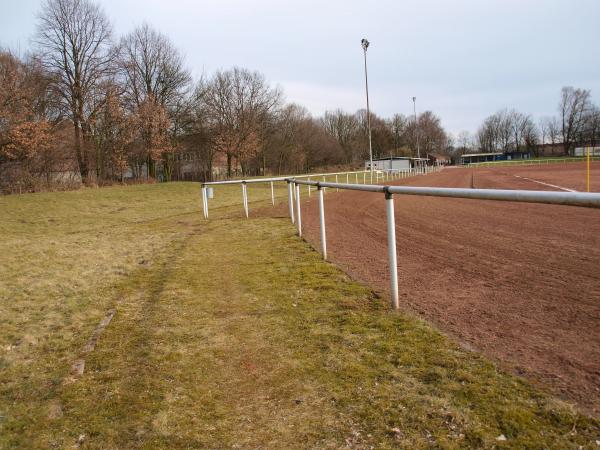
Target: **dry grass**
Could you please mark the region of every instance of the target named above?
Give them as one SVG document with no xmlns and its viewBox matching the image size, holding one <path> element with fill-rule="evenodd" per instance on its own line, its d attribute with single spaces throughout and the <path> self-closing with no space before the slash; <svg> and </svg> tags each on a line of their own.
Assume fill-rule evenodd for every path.
<svg viewBox="0 0 600 450">
<path fill-rule="evenodd" d="M 294 448 L 493 447 L 534 448 L 596 446 L 598 423 L 580 415 L 567 405 L 541 394 L 519 379 L 502 373 L 481 356 L 461 350 L 425 323 L 388 310 L 386 300 L 374 297 L 373 293 L 325 262 L 295 235 L 285 219 L 241 219 L 239 189 L 218 188 L 211 210 L 211 222 L 201 220 L 197 185 L 182 183 L 0 198 L 0 281 L 0 370 L 0 448 L 20 447 L 161 448 Z M 91 354 L 87 355 L 85 375 L 70 383 L 69 368 L 99 321 L 110 307 L 118 311 Z M 252 188 L 250 198 L 266 204 L 268 189 Z M 495 440 L 502 433 L 508 441 Z"/>
</svg>

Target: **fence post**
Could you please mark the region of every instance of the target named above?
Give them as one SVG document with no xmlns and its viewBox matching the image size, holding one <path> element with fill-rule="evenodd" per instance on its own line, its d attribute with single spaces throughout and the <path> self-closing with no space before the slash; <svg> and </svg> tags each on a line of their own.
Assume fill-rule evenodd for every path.
<svg viewBox="0 0 600 450">
<path fill-rule="evenodd" d="M 274 188 L 273 182 L 271 180 L 270 185 L 271 193 L 272 205 L 275 206 Z"/>
<path fill-rule="evenodd" d="M 311 185 L 308 185 L 308 196 L 311 197 Z M 311 181 L 310 177 L 308 177 L 308 181 Z"/>
<path fill-rule="evenodd" d="M 296 207 L 297 221 L 297 225 L 298 233 L 299 237 L 302 237 L 302 221 L 301 216 L 300 195 L 300 185 L 296 183 L 295 187 L 296 191 Z"/>
<path fill-rule="evenodd" d="M 363 172 L 363 184 L 366 184 L 366 172 Z"/>
<path fill-rule="evenodd" d="M 395 219 L 393 195 L 386 190 L 385 195 L 386 202 L 387 220 L 388 247 L 389 263 L 391 286 L 391 298 L 392 308 L 399 309 L 398 279 L 397 268 L 396 234 L 395 225 Z"/>
<path fill-rule="evenodd" d="M 349 174 L 347 171 L 346 176 L 346 184 L 349 184 Z"/>
<path fill-rule="evenodd" d="M 322 253 L 323 255 L 323 259 L 327 261 L 327 253 L 326 236 L 325 221 L 324 204 L 323 193 L 323 189 L 319 184 L 318 188 L 319 204 L 320 232 Z"/>
<path fill-rule="evenodd" d="M 206 187 L 204 186 L 202 186 L 201 191 L 202 202 L 203 210 L 203 214 L 205 219 L 209 218 L 208 217 L 208 213 L 207 194 Z"/>
<path fill-rule="evenodd" d="M 294 183 L 288 180 L 287 182 L 288 184 L 288 199 L 289 211 L 292 224 L 296 223 L 295 222 L 294 214 L 293 195 L 293 191 L 292 193 Z"/>
<path fill-rule="evenodd" d="M 357 185 L 359 183 L 358 178 L 358 173 L 355 173 L 356 183 Z"/>
<path fill-rule="evenodd" d="M 590 192 L 590 148 L 592 147 L 587 147 L 587 166 L 586 184 L 587 192 Z"/>
<path fill-rule="evenodd" d="M 243 181 L 242 184 L 243 205 L 246 217 L 247 219 L 249 216 L 248 202 L 247 191 L 247 186 L 245 181 Z"/>
<path fill-rule="evenodd" d="M 336 174 L 335 177 L 335 182 L 338 183 L 338 174 Z M 336 188 L 336 192 L 339 192 L 339 188 Z"/>
</svg>

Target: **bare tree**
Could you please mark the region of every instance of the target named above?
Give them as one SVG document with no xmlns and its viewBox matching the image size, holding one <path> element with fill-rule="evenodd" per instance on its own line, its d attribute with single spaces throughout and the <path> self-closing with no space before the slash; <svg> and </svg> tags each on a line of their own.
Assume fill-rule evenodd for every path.
<svg viewBox="0 0 600 450">
<path fill-rule="evenodd" d="M 279 89 L 270 87 L 260 73 L 238 68 L 222 72 L 218 71 L 209 81 L 200 84 L 196 90 L 196 94 L 206 109 L 206 116 L 216 137 L 215 141 L 221 152 L 226 155 L 228 176 L 231 176 L 234 157 L 240 165 L 243 173 L 247 172 L 249 162 L 257 156 L 260 150 L 264 126 L 268 123 L 270 115 L 276 111 L 281 102 L 281 93 Z"/>
<path fill-rule="evenodd" d="M 551 118 L 546 116 L 540 118 L 539 121 L 540 139 L 540 143 L 543 145 L 547 143 L 549 136 L 549 122 Z"/>
<path fill-rule="evenodd" d="M 38 20 L 36 40 L 45 67 L 56 76 L 56 87 L 60 93 L 73 125 L 75 154 L 77 159 L 82 180 L 87 179 L 89 170 L 89 158 L 84 147 L 89 135 L 89 119 L 96 114 L 101 104 L 91 101 L 100 83 L 110 70 L 112 60 L 111 43 L 111 26 L 106 16 L 100 7 L 89 0 L 46 0 L 42 7 Z"/>
<path fill-rule="evenodd" d="M 561 134 L 561 126 L 560 122 L 558 118 L 553 116 L 554 117 L 545 116 L 540 119 L 539 124 L 540 131 L 541 137 L 541 144 L 548 143 L 553 145 L 560 142 Z"/>
<path fill-rule="evenodd" d="M 132 113 L 146 115 L 148 111 L 166 111 L 170 120 L 159 122 L 170 129 L 160 130 L 160 136 L 169 134 L 172 141 L 169 150 L 159 155 L 154 154 L 150 148 L 146 149 L 146 163 L 149 176 L 156 176 L 156 162 L 161 158 L 164 175 L 169 179 L 174 165 L 174 149 L 191 115 L 190 105 L 188 93 L 192 78 L 184 65 L 184 59 L 168 38 L 147 24 L 142 24 L 120 40 L 118 64 L 125 102 Z M 153 130 L 145 130 L 144 135 L 152 134 Z M 153 121 L 143 121 L 142 124 L 151 125 Z M 149 102 L 156 103 L 152 107 Z"/>
<path fill-rule="evenodd" d="M 124 83 L 124 92 L 131 109 L 137 108 L 145 101 L 147 97 L 151 96 L 162 106 L 168 109 L 176 106 L 191 84 L 191 77 L 184 65 L 184 59 L 168 38 L 148 25 L 143 24 L 121 39 L 119 47 L 119 67 Z"/>
<path fill-rule="evenodd" d="M 388 156 L 393 150 L 393 137 L 392 132 L 387 123 L 384 119 L 378 116 L 372 111 L 370 111 L 371 135 L 372 148 L 374 157 L 379 157 Z M 369 132 L 367 116 L 367 109 L 359 109 L 354 115 L 359 125 L 358 129 L 357 142 L 359 152 L 357 156 L 364 159 L 368 158 L 369 140 Z"/>
<path fill-rule="evenodd" d="M 537 137 L 537 130 L 530 116 L 521 113 L 515 110 L 511 110 L 503 109 L 486 118 L 477 133 L 477 139 L 481 150 L 491 152 L 509 152 L 520 151 L 524 148 L 530 148 L 534 133 Z"/>
<path fill-rule="evenodd" d="M 321 121 L 323 127 L 331 136 L 335 137 L 343 150 L 345 155 L 345 162 L 350 163 L 359 156 L 359 151 L 357 140 L 359 132 L 359 122 L 356 116 L 345 112 L 340 109 L 333 111 L 326 111 Z"/>
<path fill-rule="evenodd" d="M 98 181 L 107 179 L 123 181 L 124 173 L 127 168 L 128 157 L 127 153 L 128 147 L 134 142 L 135 130 L 137 124 L 133 115 L 127 115 L 120 100 L 116 86 L 108 84 L 104 95 L 103 106 L 96 118 L 92 123 L 92 132 L 96 149 L 96 171 Z"/>
<path fill-rule="evenodd" d="M 469 131 L 464 130 L 459 132 L 456 139 L 457 150 L 463 153 L 468 153 L 472 148 L 472 138 Z"/>
<path fill-rule="evenodd" d="M 445 153 L 448 145 L 448 136 L 442 126 L 440 118 L 430 111 L 426 111 L 418 116 L 417 124 L 412 120 L 407 126 L 407 135 L 409 142 L 414 154 L 416 154 L 417 145 L 416 140 L 417 133 L 415 131 L 415 126 L 418 126 L 418 136 L 421 149 L 421 156 L 424 157 L 427 153 L 436 152 Z"/>
<path fill-rule="evenodd" d="M 393 136 L 394 148 L 394 152 L 397 156 L 400 147 L 404 144 L 404 136 L 406 132 L 408 123 L 409 121 L 407 117 L 401 114 L 395 114 L 389 121 L 388 125 L 390 129 Z"/>
<path fill-rule="evenodd" d="M 304 169 L 304 163 L 302 143 L 300 140 L 303 122 L 311 119 L 310 115 L 305 108 L 296 104 L 288 104 L 282 108 L 276 118 L 274 132 L 270 134 L 266 146 L 271 165 L 272 172 L 279 175 L 285 172 L 297 172 Z"/>
<path fill-rule="evenodd" d="M 524 121 L 522 123 L 521 129 L 521 133 L 522 143 L 525 149 L 529 151 L 537 151 L 539 140 L 539 132 L 538 128 L 530 116 L 526 116 Z"/>
<path fill-rule="evenodd" d="M 515 151 L 530 150 L 534 150 L 538 140 L 538 130 L 530 115 L 523 114 L 513 109 L 508 114 L 508 122 L 513 134 L 513 140 L 511 144 L 511 150 Z"/>
<path fill-rule="evenodd" d="M 578 139 L 583 145 L 587 145 L 596 146 L 600 138 L 600 109 L 595 105 L 591 105 L 585 115 L 583 129 Z"/>
<path fill-rule="evenodd" d="M 555 144 L 559 143 L 561 138 L 561 126 L 557 117 L 543 116 L 545 117 L 540 118 L 538 127 L 539 129 L 539 138 L 542 145 L 546 144 L 550 144 L 552 148 L 551 152 L 553 152 Z M 539 156 L 539 152 L 536 152 L 536 156 Z"/>
<path fill-rule="evenodd" d="M 561 123 L 562 140 L 564 145 L 565 152 L 567 155 L 584 129 L 586 116 L 590 108 L 590 91 L 583 89 L 576 89 L 570 86 L 562 88 L 559 106 L 559 112 Z"/>
</svg>

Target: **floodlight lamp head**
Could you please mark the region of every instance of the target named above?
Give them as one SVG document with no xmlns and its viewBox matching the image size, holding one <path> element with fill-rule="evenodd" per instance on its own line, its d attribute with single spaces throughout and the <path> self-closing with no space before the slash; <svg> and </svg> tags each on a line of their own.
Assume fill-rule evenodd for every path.
<svg viewBox="0 0 600 450">
<path fill-rule="evenodd" d="M 369 44 L 370 44 L 368 40 L 363 38 L 361 41 L 361 44 L 364 50 L 366 51 L 369 46 Z"/>
</svg>

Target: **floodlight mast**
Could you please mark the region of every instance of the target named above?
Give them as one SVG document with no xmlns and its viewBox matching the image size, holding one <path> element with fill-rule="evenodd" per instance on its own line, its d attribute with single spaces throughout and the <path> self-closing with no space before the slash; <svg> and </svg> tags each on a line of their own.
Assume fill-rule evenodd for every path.
<svg viewBox="0 0 600 450">
<path fill-rule="evenodd" d="M 361 41 L 361 43 L 364 53 L 365 82 L 366 92 L 367 114 L 368 135 L 369 139 L 369 147 L 370 167 L 371 181 L 372 183 L 373 169 L 373 157 L 372 148 L 371 129 L 370 116 L 369 97 L 368 86 L 367 63 L 367 56 L 366 58 L 367 49 L 370 44 L 368 40 L 363 38 Z"/>
</svg>

